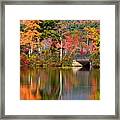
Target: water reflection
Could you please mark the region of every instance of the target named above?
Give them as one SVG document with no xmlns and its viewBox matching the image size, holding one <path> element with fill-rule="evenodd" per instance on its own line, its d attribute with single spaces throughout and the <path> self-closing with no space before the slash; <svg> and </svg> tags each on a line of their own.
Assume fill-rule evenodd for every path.
<svg viewBox="0 0 120 120">
<path fill-rule="evenodd" d="M 23 100 L 98 100 L 100 95 L 99 94 L 100 92 L 99 87 L 100 89 L 99 80 L 100 75 L 99 74 L 99 70 L 83 71 L 79 68 L 80 69 L 72 68 L 63 68 L 63 69 L 53 67 L 55 68 L 35 68 L 31 69 L 25 68 L 21 68 L 20 79 L 20 99 Z"/>
</svg>

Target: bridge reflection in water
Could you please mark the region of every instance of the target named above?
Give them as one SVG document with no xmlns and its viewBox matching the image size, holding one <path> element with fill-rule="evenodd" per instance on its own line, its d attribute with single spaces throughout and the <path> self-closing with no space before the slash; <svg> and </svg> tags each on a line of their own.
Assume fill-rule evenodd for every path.
<svg viewBox="0 0 120 120">
<path fill-rule="evenodd" d="M 88 71 L 84 71 L 78 68 L 77 69 L 73 68 L 66 69 L 58 68 L 54 68 L 56 67 L 52 68 L 38 68 L 31 69 L 25 68 L 21 68 L 20 79 L 20 99 L 23 100 L 99 100 L 100 98 L 100 71 L 97 69 L 92 70 Z"/>
</svg>

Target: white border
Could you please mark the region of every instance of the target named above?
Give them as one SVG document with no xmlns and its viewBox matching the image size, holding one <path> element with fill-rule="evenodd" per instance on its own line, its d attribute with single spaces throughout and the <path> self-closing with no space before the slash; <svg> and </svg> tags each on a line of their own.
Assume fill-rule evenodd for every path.
<svg viewBox="0 0 120 120">
<path fill-rule="evenodd" d="M 22 5 L 5 5 L 5 114 L 8 115 L 114 115 L 115 113 L 115 5 L 68 5 L 70 6 L 62 5 L 26 5 L 28 6 Z M 60 20 L 64 19 L 93 20 L 100 20 L 101 24 L 100 31 L 101 31 L 100 40 L 100 61 L 101 65 L 100 72 L 100 94 L 101 100 L 97 100 L 89 101 L 91 100 L 81 101 L 77 100 L 73 101 L 68 100 L 68 101 L 41 101 L 21 101 L 19 92 L 20 82 L 19 78 L 20 74 L 19 67 L 19 44 L 20 40 L 19 25 L 19 21 L 24 19 L 34 19 L 32 20 L 39 19 L 55 19 Z"/>
</svg>

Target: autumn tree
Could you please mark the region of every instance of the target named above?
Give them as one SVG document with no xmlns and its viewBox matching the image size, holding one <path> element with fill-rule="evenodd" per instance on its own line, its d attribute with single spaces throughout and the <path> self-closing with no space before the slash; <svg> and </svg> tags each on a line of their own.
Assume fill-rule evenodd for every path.
<svg viewBox="0 0 120 120">
<path fill-rule="evenodd" d="M 39 20 L 20 20 L 20 45 L 22 46 L 23 45 L 28 46 L 32 49 L 33 49 L 37 46 L 35 45 L 39 45 L 39 40 L 40 32 L 36 29 L 40 29 L 39 23 L 42 21 Z"/>
</svg>

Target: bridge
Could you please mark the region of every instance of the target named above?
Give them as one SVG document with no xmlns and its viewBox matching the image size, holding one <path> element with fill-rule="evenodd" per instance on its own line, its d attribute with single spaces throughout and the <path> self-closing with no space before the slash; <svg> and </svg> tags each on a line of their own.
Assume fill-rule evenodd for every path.
<svg viewBox="0 0 120 120">
<path fill-rule="evenodd" d="M 83 69 L 88 70 L 92 69 L 91 68 L 91 62 L 89 58 L 89 55 L 88 54 L 84 55 L 77 54 L 74 59 L 78 62 L 83 65 Z"/>
</svg>

